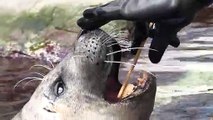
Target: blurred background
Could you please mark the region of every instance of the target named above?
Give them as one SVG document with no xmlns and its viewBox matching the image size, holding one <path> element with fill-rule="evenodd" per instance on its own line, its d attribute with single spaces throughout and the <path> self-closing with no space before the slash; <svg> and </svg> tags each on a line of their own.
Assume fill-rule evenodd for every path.
<svg viewBox="0 0 213 120">
<path fill-rule="evenodd" d="M 29 0 L 0 0 L 0 120 L 8 120 L 17 113 L 28 100 L 40 81 L 38 80 L 30 80 L 29 77 L 40 77 L 48 72 L 47 68 L 39 67 L 31 67 L 34 65 L 43 65 L 51 68 L 58 64 L 66 55 L 74 42 L 80 29 L 76 24 L 77 19 L 80 18 L 84 9 L 105 3 L 110 0 Z M 169 47 L 162 60 L 159 64 L 155 65 L 150 62 L 147 57 L 147 50 L 143 51 L 131 79 L 136 79 L 138 74 L 141 70 L 152 71 L 157 77 L 157 81 L 158 87 L 157 91 L 155 108 L 150 119 L 155 120 L 204 120 L 213 119 L 213 13 L 213 5 L 199 12 L 195 18 L 193 23 L 181 30 L 178 35 L 181 41 L 180 48 L 175 48 Z M 122 46 L 127 47 L 130 45 L 131 33 L 131 23 L 126 21 L 113 21 L 101 28 L 106 31 L 120 42 Z M 120 79 L 123 80 L 130 66 L 122 65 L 120 73 Z M 150 38 L 145 46 L 147 49 L 150 44 Z M 132 62 L 132 58 L 125 61 Z M 28 77 L 29 79 L 23 79 Z"/>
</svg>

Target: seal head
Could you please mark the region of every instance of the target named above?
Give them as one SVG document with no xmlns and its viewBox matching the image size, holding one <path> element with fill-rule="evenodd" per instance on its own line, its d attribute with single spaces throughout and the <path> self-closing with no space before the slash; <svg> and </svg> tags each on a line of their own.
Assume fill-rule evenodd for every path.
<svg viewBox="0 0 213 120">
<path fill-rule="evenodd" d="M 92 31 L 85 31 L 81 34 L 68 55 L 51 71 L 43 78 L 43 80 L 37 88 L 29 101 L 13 119 L 14 120 L 80 120 L 96 119 L 101 120 L 109 119 L 122 120 L 148 120 L 153 108 L 156 89 L 155 80 L 154 76 L 149 78 L 151 82 L 147 90 L 143 93 L 133 97 L 121 101 L 117 99 L 117 94 L 121 86 L 120 82 L 118 80 L 119 64 L 109 63 L 105 61 L 118 61 L 122 58 L 120 53 L 111 55 L 107 54 L 121 49 L 120 47 L 113 38 L 103 31 L 99 29 Z"/>
</svg>

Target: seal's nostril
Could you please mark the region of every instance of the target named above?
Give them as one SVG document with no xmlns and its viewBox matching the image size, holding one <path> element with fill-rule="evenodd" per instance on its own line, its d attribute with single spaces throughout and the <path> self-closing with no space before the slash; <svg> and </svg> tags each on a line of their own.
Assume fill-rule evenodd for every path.
<svg viewBox="0 0 213 120">
<path fill-rule="evenodd" d="M 90 50 L 87 51 L 90 52 Z"/>
</svg>

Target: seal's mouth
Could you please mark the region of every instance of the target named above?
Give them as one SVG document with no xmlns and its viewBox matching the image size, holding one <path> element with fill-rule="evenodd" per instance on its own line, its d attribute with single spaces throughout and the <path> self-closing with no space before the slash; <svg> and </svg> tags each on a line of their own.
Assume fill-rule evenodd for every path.
<svg viewBox="0 0 213 120">
<path fill-rule="evenodd" d="M 129 83 L 127 87 L 127 89 L 122 98 L 123 99 L 121 99 L 117 97 L 122 85 L 119 81 L 119 70 L 120 64 L 118 63 L 113 63 L 111 69 L 110 73 L 107 79 L 105 92 L 104 93 L 104 99 L 110 103 L 116 103 L 127 100 L 134 97 L 141 95 L 147 91 L 150 87 L 151 83 L 153 82 L 152 80 L 154 76 L 151 74 L 145 71 L 142 71 L 138 77 L 138 79 L 137 80 L 133 80 L 133 83 Z M 121 53 L 117 52 L 119 53 L 113 54 L 112 61 L 121 61 Z M 119 44 L 115 44 L 117 45 L 113 45 L 112 48 L 113 52 L 121 50 Z"/>
<path fill-rule="evenodd" d="M 106 91 L 105 89 L 104 96 L 105 100 L 109 102 L 110 103 L 116 103 L 128 100 L 132 98 L 136 97 L 140 95 L 143 95 L 150 87 L 152 83 L 153 78 L 150 77 L 150 73 L 146 72 L 147 71 L 142 71 L 140 74 L 140 75 L 137 80 L 136 79 L 133 83 L 129 83 L 127 86 L 126 92 L 125 92 L 123 97 L 121 99 L 117 97 L 122 85 L 119 81 L 115 75 L 114 76 L 110 75 L 107 80 L 106 87 Z M 114 69 L 113 67 L 112 69 Z"/>
<path fill-rule="evenodd" d="M 107 80 L 106 87 L 106 89 L 104 93 L 104 99 L 109 102 L 112 103 L 116 103 L 120 101 L 117 96 L 122 85 L 121 84 L 116 78 L 117 77 L 109 76 Z"/>
</svg>

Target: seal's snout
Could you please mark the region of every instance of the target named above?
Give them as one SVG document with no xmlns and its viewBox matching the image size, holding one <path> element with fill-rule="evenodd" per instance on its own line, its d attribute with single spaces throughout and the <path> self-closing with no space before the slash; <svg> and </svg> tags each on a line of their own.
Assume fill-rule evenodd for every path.
<svg viewBox="0 0 213 120">
<path fill-rule="evenodd" d="M 79 37 L 75 45 L 75 52 L 78 53 L 82 54 L 91 62 L 97 63 L 99 60 L 99 62 L 101 61 L 103 62 L 106 58 L 106 54 L 107 50 L 105 45 L 104 43 L 107 38 L 106 33 L 102 33 L 104 32 L 100 30 L 96 30 L 94 31 L 82 32 L 82 33 Z"/>
<path fill-rule="evenodd" d="M 120 50 L 120 48 L 119 43 L 118 45 L 115 39 L 114 39 L 105 32 L 99 29 L 91 31 L 84 31 L 79 35 L 78 40 L 75 45 L 75 52 L 83 54 L 86 57 L 85 62 L 81 63 L 85 66 L 93 65 L 91 67 L 91 68 L 96 69 L 98 69 L 102 71 L 107 75 L 107 79 L 105 82 L 105 79 L 103 84 L 106 87 L 101 89 L 105 89 L 103 95 L 105 100 L 112 103 L 118 102 L 117 95 L 121 85 L 118 79 L 119 67 L 120 64 L 115 63 L 111 63 L 108 61 L 120 61 L 121 59 L 121 53 L 109 54 L 109 53 Z M 86 62 L 90 61 L 89 62 L 89 63 Z"/>
</svg>

